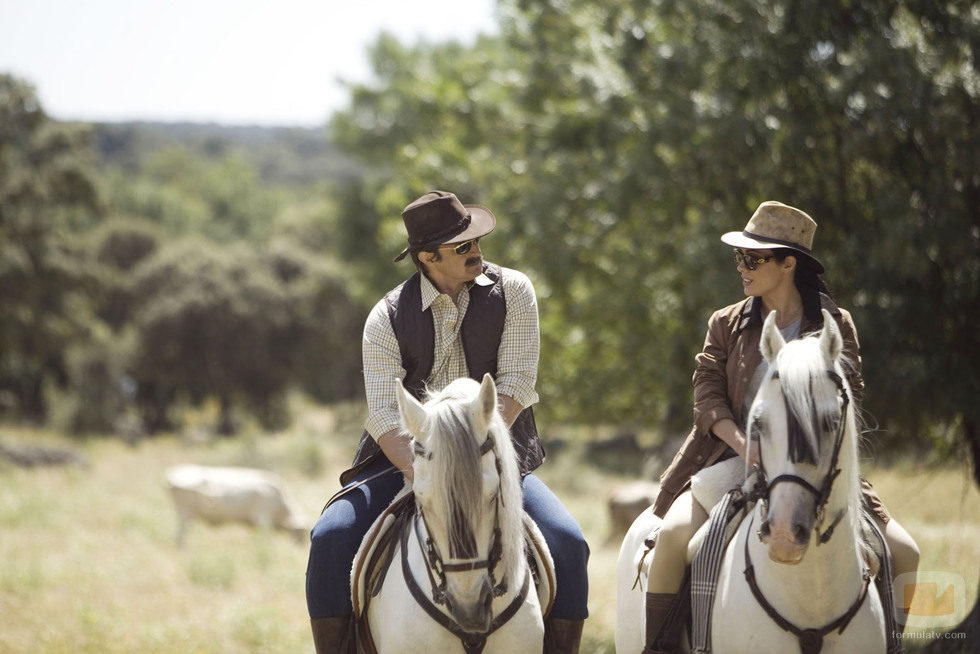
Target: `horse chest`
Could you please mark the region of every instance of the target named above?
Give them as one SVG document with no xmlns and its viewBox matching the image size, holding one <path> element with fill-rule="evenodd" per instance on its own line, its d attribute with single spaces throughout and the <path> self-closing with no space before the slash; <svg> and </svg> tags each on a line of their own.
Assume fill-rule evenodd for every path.
<svg viewBox="0 0 980 654">
<path fill-rule="evenodd" d="M 756 600 L 742 571 L 746 568 L 741 539 L 747 535 L 743 532 L 729 543 L 727 555 L 722 565 L 712 615 L 712 651 L 716 654 L 755 654 L 759 652 L 800 652 L 804 654 L 841 654 L 886 652 L 886 645 L 882 605 L 873 584 L 864 602 L 842 633 L 835 630 L 823 635 L 817 635 L 816 630 L 799 637 L 781 628 Z M 806 583 L 794 584 L 783 596 L 769 588 L 768 592 L 783 617 L 801 627 L 820 626 L 830 622 L 847 609 L 846 603 L 823 611 L 820 616 L 806 615 L 817 605 Z"/>
</svg>

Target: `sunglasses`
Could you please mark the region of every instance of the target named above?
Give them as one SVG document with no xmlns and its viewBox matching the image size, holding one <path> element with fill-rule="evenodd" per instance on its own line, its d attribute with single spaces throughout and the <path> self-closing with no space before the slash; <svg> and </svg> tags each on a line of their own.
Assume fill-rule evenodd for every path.
<svg viewBox="0 0 980 654">
<path fill-rule="evenodd" d="M 774 259 L 774 254 L 767 257 L 759 257 L 748 254 L 738 249 L 734 249 L 734 259 L 737 264 L 741 263 L 746 268 L 751 271 L 756 270 L 758 266 Z"/>
<path fill-rule="evenodd" d="M 470 252 L 473 245 L 478 244 L 480 237 L 479 237 L 457 244 L 451 245 L 454 252 L 458 255 L 464 255 Z"/>
</svg>

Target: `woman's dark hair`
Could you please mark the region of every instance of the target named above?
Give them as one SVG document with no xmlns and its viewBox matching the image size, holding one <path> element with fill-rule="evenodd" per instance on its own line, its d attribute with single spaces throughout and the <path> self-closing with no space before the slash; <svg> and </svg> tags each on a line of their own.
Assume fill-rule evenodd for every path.
<svg viewBox="0 0 980 654">
<path fill-rule="evenodd" d="M 797 263 L 795 271 L 794 282 L 802 298 L 804 315 L 809 319 L 817 322 L 822 321 L 820 293 L 825 294 L 832 299 L 832 294 L 823 279 L 818 272 L 811 258 L 789 248 L 777 248 L 772 251 L 777 261 L 782 261 L 788 256 L 795 256 Z"/>
</svg>

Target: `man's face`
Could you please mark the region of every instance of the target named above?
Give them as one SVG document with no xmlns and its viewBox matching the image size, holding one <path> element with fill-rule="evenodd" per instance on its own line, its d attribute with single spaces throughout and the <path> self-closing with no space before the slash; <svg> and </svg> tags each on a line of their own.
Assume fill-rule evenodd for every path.
<svg viewBox="0 0 980 654">
<path fill-rule="evenodd" d="M 437 284 L 444 283 L 451 284 L 471 281 L 481 274 L 483 261 L 478 238 L 473 240 L 460 243 L 453 243 L 440 246 L 437 253 L 420 252 L 420 259 L 426 266 L 430 279 Z"/>
</svg>

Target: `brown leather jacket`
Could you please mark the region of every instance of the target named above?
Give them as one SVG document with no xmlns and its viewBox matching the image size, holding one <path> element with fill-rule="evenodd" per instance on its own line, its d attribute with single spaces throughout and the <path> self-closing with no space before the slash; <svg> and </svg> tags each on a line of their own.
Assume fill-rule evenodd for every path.
<svg viewBox="0 0 980 654">
<path fill-rule="evenodd" d="M 739 426 L 744 426 L 743 405 L 748 385 L 755 370 L 763 359 L 759 347 L 764 319 L 759 298 L 751 297 L 719 310 L 710 317 L 703 350 L 695 357 L 697 364 L 693 377 L 694 391 L 694 424 L 683 444 L 661 477 L 661 489 L 653 508 L 655 514 L 662 518 L 677 496 L 686 489 L 693 474 L 715 462 L 729 446 L 709 431 L 719 419 L 730 418 Z M 828 296 L 821 295 L 822 308 L 830 312 L 839 326 L 844 343 L 845 371 L 851 390 L 855 410 L 859 414 L 864 392 L 858 339 L 852 318 L 846 310 L 838 308 Z M 863 481 L 866 499 L 878 515 L 887 522 L 887 512 L 868 483 Z M 804 317 L 801 326 L 801 336 L 822 329 L 822 319 L 814 320 Z"/>
</svg>

